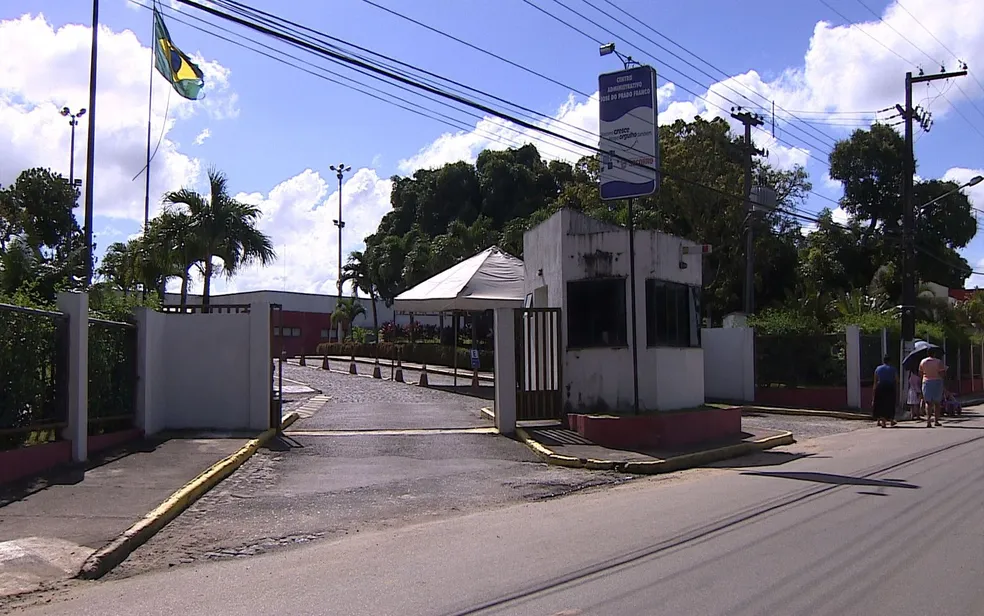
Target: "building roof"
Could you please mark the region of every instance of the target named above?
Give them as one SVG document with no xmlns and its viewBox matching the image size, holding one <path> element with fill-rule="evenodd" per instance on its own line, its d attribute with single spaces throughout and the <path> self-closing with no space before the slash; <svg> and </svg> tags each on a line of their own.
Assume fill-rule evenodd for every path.
<svg viewBox="0 0 984 616">
<path fill-rule="evenodd" d="M 394 306 L 397 311 L 427 313 L 454 311 L 480 311 L 497 308 L 522 307 L 525 298 L 524 283 L 525 278 L 523 261 L 493 246 L 472 257 L 461 262 L 402 293 L 395 298 Z"/>
</svg>

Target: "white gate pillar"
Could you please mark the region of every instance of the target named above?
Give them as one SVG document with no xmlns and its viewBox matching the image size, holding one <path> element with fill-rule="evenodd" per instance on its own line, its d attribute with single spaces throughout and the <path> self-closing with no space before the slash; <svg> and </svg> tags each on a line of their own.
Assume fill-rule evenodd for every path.
<svg viewBox="0 0 984 616">
<path fill-rule="evenodd" d="M 860 331 L 858 326 L 854 325 L 849 325 L 846 329 L 846 365 L 847 403 L 849 408 L 854 409 L 860 409 L 862 405 L 861 403 L 860 344 Z"/>
<path fill-rule="evenodd" d="M 65 436 L 71 443 L 73 462 L 83 462 L 87 460 L 88 448 L 87 442 L 88 422 L 88 328 L 89 324 L 88 305 L 88 297 L 86 293 L 60 292 L 57 297 L 57 308 L 68 317 L 68 425 Z"/>
<path fill-rule="evenodd" d="M 510 435 L 514 434 L 516 429 L 517 405 L 515 352 L 516 338 L 514 308 L 499 308 L 494 310 L 494 416 L 496 427 L 501 434 Z"/>
</svg>

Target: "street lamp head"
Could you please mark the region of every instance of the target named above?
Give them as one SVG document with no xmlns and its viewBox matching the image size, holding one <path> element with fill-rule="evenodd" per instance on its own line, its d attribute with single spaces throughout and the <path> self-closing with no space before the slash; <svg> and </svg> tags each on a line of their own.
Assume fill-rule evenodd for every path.
<svg viewBox="0 0 984 616">
<path fill-rule="evenodd" d="M 600 56 L 606 56 L 611 54 L 615 52 L 615 44 L 616 43 L 613 42 L 600 46 L 599 50 Z"/>
<path fill-rule="evenodd" d="M 66 117 L 70 115 L 70 109 L 67 107 L 62 107 L 64 108 L 60 111 L 61 115 L 66 116 Z"/>
<path fill-rule="evenodd" d="M 972 179 L 967 182 L 966 186 L 969 187 L 975 186 L 983 181 L 984 181 L 984 176 L 979 175 L 972 178 Z"/>
<path fill-rule="evenodd" d="M 78 112 L 77 117 L 81 117 L 81 116 L 85 115 L 87 109 L 83 108 Z"/>
<path fill-rule="evenodd" d="M 337 171 L 337 169 L 335 165 L 330 165 L 330 170 L 333 171 Z"/>
</svg>

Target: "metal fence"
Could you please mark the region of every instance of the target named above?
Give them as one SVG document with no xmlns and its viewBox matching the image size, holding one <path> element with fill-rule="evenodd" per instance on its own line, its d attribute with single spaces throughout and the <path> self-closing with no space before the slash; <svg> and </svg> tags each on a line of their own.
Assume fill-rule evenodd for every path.
<svg viewBox="0 0 984 616">
<path fill-rule="evenodd" d="M 755 337 L 755 364 L 756 386 L 761 387 L 778 386 L 801 387 L 846 386 L 846 337 L 842 334 L 816 335 L 757 335 Z"/>
<path fill-rule="evenodd" d="M 200 305 L 190 305 L 183 308 L 179 305 L 162 305 L 159 312 L 174 314 L 203 314 L 207 313 L 214 314 L 248 314 L 250 311 L 250 304 L 223 304 L 221 305 L 210 305 L 207 309 Z"/>
<path fill-rule="evenodd" d="M 88 430 L 90 435 L 118 431 L 133 427 L 136 411 L 137 349 L 137 330 L 134 324 L 90 318 L 88 337 Z"/>
<path fill-rule="evenodd" d="M 0 450 L 58 440 L 68 420 L 68 317 L 60 313 L 0 304 Z"/>
<path fill-rule="evenodd" d="M 861 334 L 859 337 L 860 355 L 859 359 L 860 369 L 860 382 L 862 387 L 869 387 L 873 384 L 874 372 L 877 367 L 881 364 L 883 359 L 882 338 L 881 334 Z M 898 366 L 900 364 L 896 363 L 894 365 Z"/>
</svg>

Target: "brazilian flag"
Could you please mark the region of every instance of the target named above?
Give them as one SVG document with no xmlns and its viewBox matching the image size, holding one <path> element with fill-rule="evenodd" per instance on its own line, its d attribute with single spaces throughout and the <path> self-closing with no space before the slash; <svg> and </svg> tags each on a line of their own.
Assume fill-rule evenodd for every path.
<svg viewBox="0 0 984 616">
<path fill-rule="evenodd" d="M 187 99 L 196 100 L 200 97 L 201 91 L 204 86 L 203 74 L 199 67 L 195 64 L 180 50 L 172 43 L 169 33 L 158 10 L 154 7 L 155 55 L 155 62 L 157 70 L 171 83 L 177 93 Z"/>
</svg>

